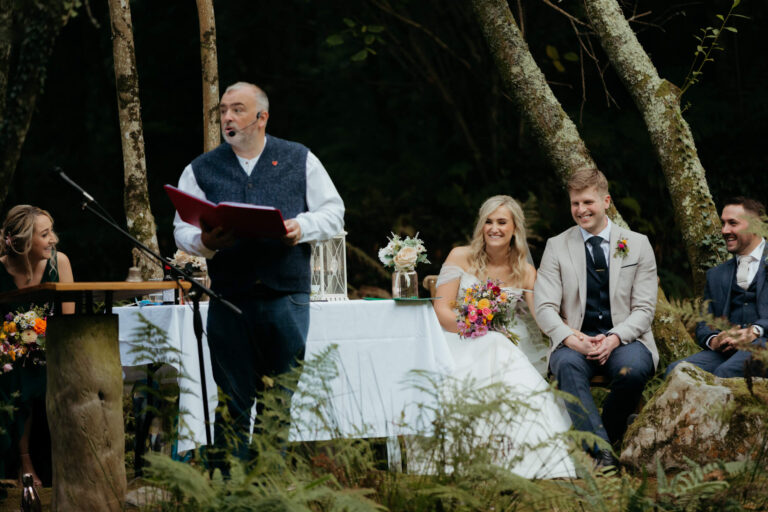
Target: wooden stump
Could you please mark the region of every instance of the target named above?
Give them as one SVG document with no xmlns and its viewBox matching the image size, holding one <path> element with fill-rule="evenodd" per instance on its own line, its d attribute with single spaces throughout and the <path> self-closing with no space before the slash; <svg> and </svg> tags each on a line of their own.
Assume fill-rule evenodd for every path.
<svg viewBox="0 0 768 512">
<path fill-rule="evenodd" d="M 124 427 L 122 411 L 122 381 L 118 337 L 118 315 L 76 315 L 51 317 L 46 341 L 47 363 L 47 386 L 46 405 L 51 437 L 53 489 L 51 511 L 81 511 L 85 510 L 116 511 L 122 510 L 127 487 L 124 456 Z"/>
</svg>

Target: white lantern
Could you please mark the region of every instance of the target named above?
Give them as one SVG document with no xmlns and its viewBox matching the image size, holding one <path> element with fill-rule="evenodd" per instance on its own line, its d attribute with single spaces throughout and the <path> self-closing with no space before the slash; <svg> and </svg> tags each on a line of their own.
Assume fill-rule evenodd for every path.
<svg viewBox="0 0 768 512">
<path fill-rule="evenodd" d="M 346 251 L 345 236 L 347 232 L 343 232 L 328 240 L 320 241 L 313 243 L 311 257 L 311 301 L 324 301 L 347 300 Z"/>
</svg>

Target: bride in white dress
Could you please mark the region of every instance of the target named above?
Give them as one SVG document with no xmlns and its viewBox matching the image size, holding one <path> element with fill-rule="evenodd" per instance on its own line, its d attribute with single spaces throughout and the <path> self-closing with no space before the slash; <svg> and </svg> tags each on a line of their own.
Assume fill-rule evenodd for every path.
<svg viewBox="0 0 768 512">
<path fill-rule="evenodd" d="M 518 203 L 509 196 L 499 195 L 490 198 L 481 206 L 471 245 L 453 248 L 440 271 L 434 307 L 455 362 L 453 378 L 462 381 L 472 380 L 478 386 L 498 384 L 528 406 L 524 410 L 500 419 L 502 444 L 493 462 L 507 467 L 516 474 L 528 478 L 551 478 L 576 477 L 568 445 L 559 435 L 570 428 L 571 422 L 563 406 L 549 390 L 549 386 L 542 376 L 546 371 L 546 345 L 533 317 L 533 287 L 536 274 L 535 268 L 529 263 L 523 213 Z M 497 280 L 508 295 L 522 295 L 524 300 L 518 302 L 514 318 L 507 322 L 507 329 L 519 337 L 517 346 L 501 333 L 493 331 L 476 338 L 459 338 L 455 301 L 463 299 L 466 288 L 479 282 L 480 278 Z"/>
</svg>

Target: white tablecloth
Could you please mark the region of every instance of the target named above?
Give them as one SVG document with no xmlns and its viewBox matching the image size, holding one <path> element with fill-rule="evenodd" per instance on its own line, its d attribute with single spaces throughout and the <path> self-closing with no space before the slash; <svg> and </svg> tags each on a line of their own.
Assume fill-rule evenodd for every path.
<svg viewBox="0 0 768 512">
<path fill-rule="evenodd" d="M 454 363 L 430 303 L 407 303 L 383 300 L 379 301 L 350 301 L 310 303 L 310 323 L 305 360 L 310 361 L 329 347 L 336 345 L 339 376 L 323 383 L 324 391 L 319 393 L 329 400 L 324 410 L 331 412 L 333 427 L 330 431 L 302 406 L 317 403 L 305 390 L 309 386 L 317 390 L 308 373 L 302 376 L 294 401 L 294 411 L 301 411 L 294 420 L 291 438 L 295 440 L 322 440 L 338 435 L 353 437 L 384 437 L 408 431 L 401 425 L 415 425 L 419 418 L 418 404 L 431 404 L 431 396 L 408 384 L 411 369 L 443 374 L 451 373 Z M 135 355 L 129 353 L 140 312 L 152 323 L 166 331 L 171 345 L 179 350 L 182 375 L 179 384 L 182 389 L 180 408 L 189 412 L 186 419 L 190 432 L 181 431 L 180 452 L 205 443 L 205 436 L 196 343 L 192 325 L 192 311 L 190 306 L 114 307 L 120 318 L 119 331 L 122 364 L 129 367 L 137 363 Z M 206 341 L 204 349 L 211 421 L 217 404 L 216 389 L 211 372 L 210 357 Z M 207 315 L 207 304 L 201 304 L 204 326 Z"/>
</svg>

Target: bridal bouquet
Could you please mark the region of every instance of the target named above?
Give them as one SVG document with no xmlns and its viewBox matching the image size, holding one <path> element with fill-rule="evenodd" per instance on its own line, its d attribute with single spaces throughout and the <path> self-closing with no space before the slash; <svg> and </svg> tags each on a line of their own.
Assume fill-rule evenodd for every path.
<svg viewBox="0 0 768 512">
<path fill-rule="evenodd" d="M 496 331 L 503 334 L 517 345 L 518 336 L 514 333 L 508 331 L 506 325 L 514 315 L 515 304 L 522 298 L 516 295 L 510 296 L 500 288 L 498 281 L 489 279 L 484 283 L 478 283 L 466 289 L 463 301 L 455 303 L 455 308 L 458 312 L 457 321 L 458 333 L 463 338 L 476 338 L 484 335 L 491 331 Z"/>
<path fill-rule="evenodd" d="M 429 263 L 426 253 L 426 249 L 422 240 L 418 238 L 418 233 L 413 237 L 408 236 L 403 240 L 393 232 L 387 246 L 379 250 L 378 256 L 380 261 L 387 267 L 394 267 L 396 271 L 413 271 L 417 263 Z"/>
<path fill-rule="evenodd" d="M 0 333 L 0 373 L 4 373 L 9 371 L 19 364 L 23 365 L 28 362 L 37 365 L 45 364 L 44 350 L 45 346 L 45 335 L 47 324 L 45 308 L 35 307 L 25 312 L 10 313 L 6 315 Z"/>
</svg>

